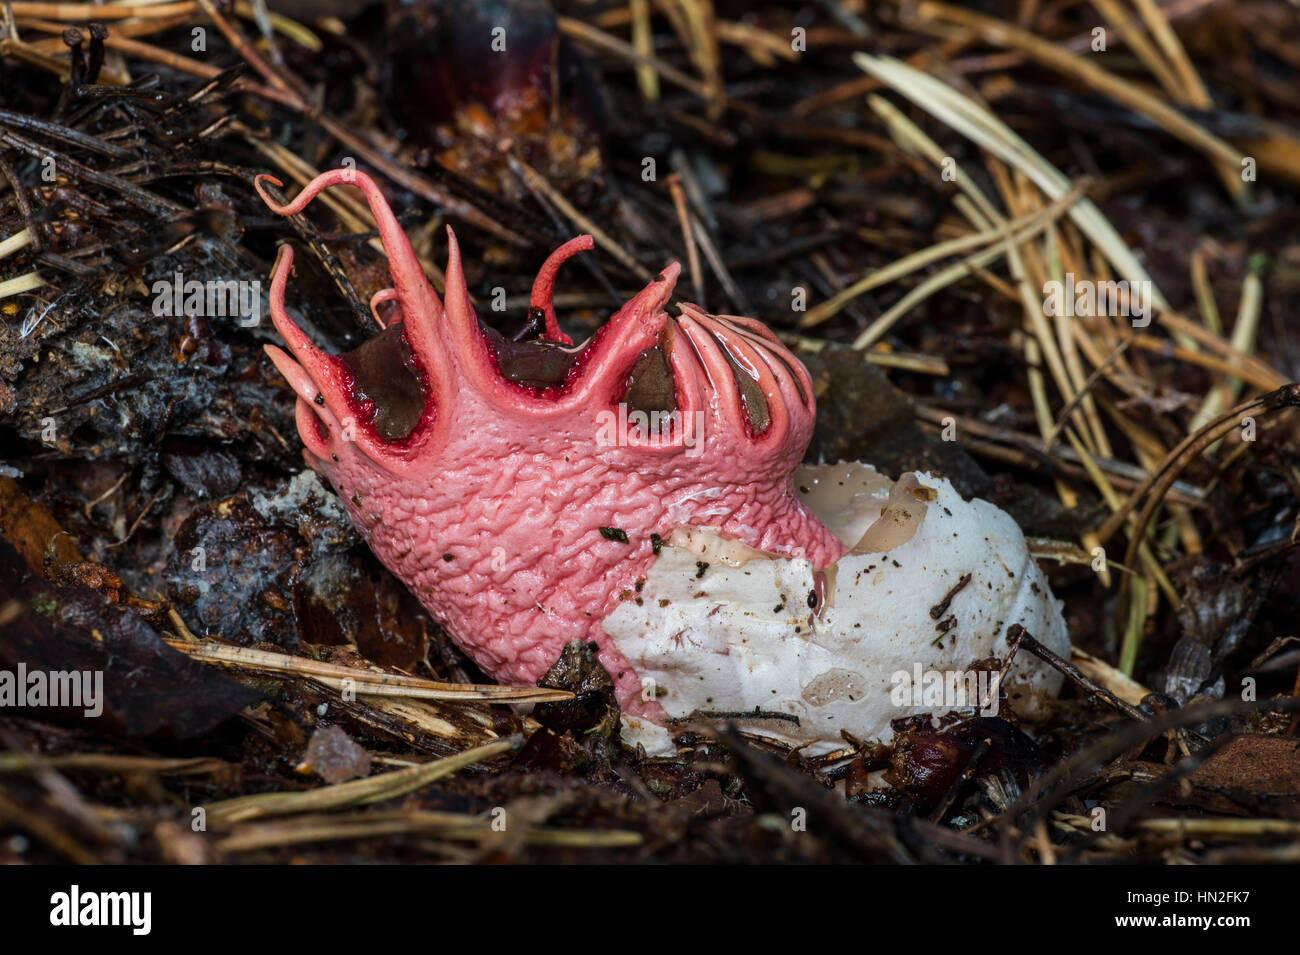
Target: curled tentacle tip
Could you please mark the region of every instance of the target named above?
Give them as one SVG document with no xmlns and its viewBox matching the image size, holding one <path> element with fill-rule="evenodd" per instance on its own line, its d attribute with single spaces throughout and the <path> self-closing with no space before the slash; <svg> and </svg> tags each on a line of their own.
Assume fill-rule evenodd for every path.
<svg viewBox="0 0 1300 955">
<path fill-rule="evenodd" d="M 283 269 L 287 269 L 291 268 L 294 260 L 294 253 L 292 247 L 287 243 L 283 243 L 278 246 L 275 260 L 272 267 L 272 275 L 278 274 Z"/>
<path fill-rule="evenodd" d="M 379 306 L 388 302 L 399 302 L 399 308 L 397 313 L 400 319 L 400 297 L 395 288 L 387 288 L 376 291 L 371 297 L 369 305 L 372 316 L 381 329 L 386 329 L 389 323 L 380 313 Z"/>
<path fill-rule="evenodd" d="M 530 309 L 541 309 L 545 317 L 544 339 L 568 345 L 573 344 L 572 339 L 560 329 L 553 305 L 554 284 L 561 265 L 579 252 L 594 249 L 594 238 L 589 234 L 581 234 L 566 242 L 550 254 L 537 273 L 530 294 Z"/>
<path fill-rule="evenodd" d="M 283 187 L 283 182 L 272 174 L 264 173 L 255 176 L 253 183 L 255 190 L 264 203 L 273 211 L 279 214 L 285 214 L 281 211 L 286 207 L 274 200 L 267 194 L 265 183 L 269 183 L 278 189 Z"/>
</svg>

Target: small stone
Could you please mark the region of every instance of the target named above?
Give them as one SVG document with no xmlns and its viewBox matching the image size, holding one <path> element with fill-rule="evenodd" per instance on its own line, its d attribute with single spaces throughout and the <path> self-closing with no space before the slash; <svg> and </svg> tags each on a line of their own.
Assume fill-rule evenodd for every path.
<svg viewBox="0 0 1300 955">
<path fill-rule="evenodd" d="M 331 785 L 368 775 L 371 767 L 371 758 L 369 753 L 352 739 L 340 727 L 331 725 L 317 730 L 313 733 L 302 762 L 297 768 L 300 773 L 314 773 Z"/>
</svg>

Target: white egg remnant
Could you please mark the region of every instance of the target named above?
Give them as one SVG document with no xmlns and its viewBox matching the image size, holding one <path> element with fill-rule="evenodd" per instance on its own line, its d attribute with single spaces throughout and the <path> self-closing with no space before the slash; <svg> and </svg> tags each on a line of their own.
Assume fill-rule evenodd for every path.
<svg viewBox="0 0 1300 955">
<path fill-rule="evenodd" d="M 682 527 L 665 542 L 636 601 L 623 603 L 604 621 L 604 627 L 673 720 L 726 716 L 747 731 L 822 754 L 844 746 L 841 730 L 859 739 L 890 741 L 892 720 L 914 714 L 969 710 L 996 704 L 997 686 L 988 692 L 989 658 L 1008 659 L 1007 627 L 1018 623 L 1058 655 L 1069 656 L 1069 640 L 1061 611 L 1012 517 L 984 500 L 964 501 L 946 479 L 922 472 L 891 481 L 866 464 L 804 466 L 793 477 L 802 499 L 851 551 L 821 574 L 809 562 L 756 551 L 709 528 Z M 1001 677 L 1004 691 L 1035 699 L 1056 695 L 1062 675 L 1023 651 Z M 624 739 L 653 753 L 671 751 L 671 734 L 647 721 L 625 717 Z M 982 677 L 971 665 L 984 660 Z"/>
</svg>

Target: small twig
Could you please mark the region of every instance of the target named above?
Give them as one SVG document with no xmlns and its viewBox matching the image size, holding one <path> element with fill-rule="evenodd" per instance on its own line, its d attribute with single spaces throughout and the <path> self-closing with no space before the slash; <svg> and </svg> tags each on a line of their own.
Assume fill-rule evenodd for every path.
<svg viewBox="0 0 1300 955">
<path fill-rule="evenodd" d="M 1103 364 L 1098 366 L 1092 371 L 1074 396 L 1069 400 L 1056 417 L 1053 429 L 1043 442 L 1044 450 L 1050 449 L 1054 445 L 1067 420 L 1078 405 L 1091 390 L 1099 379 L 1107 372 L 1131 345 L 1136 337 L 1134 332 L 1114 349 Z"/>
<path fill-rule="evenodd" d="M 412 811 L 363 812 L 342 816 L 338 814 L 315 814 L 292 819 L 243 825 L 216 844 L 221 852 L 242 852 L 314 842 L 345 840 L 372 840 L 386 836 L 430 835 L 450 841 L 484 842 L 500 837 L 488 815 L 416 810 Z M 627 848 L 640 845 L 645 841 L 640 833 L 628 830 L 569 829 L 554 827 L 529 826 L 521 838 L 528 844 L 583 849 Z"/>
<path fill-rule="evenodd" d="M 1092 680 L 1070 662 L 1056 654 L 1038 641 L 1022 625 L 1014 624 L 1007 629 L 1007 639 L 1013 648 L 1020 646 L 1041 659 L 1060 672 L 1074 683 L 1088 692 L 1100 697 L 1119 712 L 1132 719 L 1145 723 L 1149 719 L 1142 711 L 1118 697 L 1108 689 Z"/>
<path fill-rule="evenodd" d="M 44 243 L 41 234 L 41 225 L 35 220 L 30 199 L 17 174 L 4 156 L 0 154 L 0 172 L 7 180 L 14 193 L 20 211 L 27 226 L 25 231 L 28 235 L 34 253 L 41 253 Z M 1 257 L 8 253 L 0 253 Z M 5 243 L 0 243 L 1 248 Z"/>
<path fill-rule="evenodd" d="M 680 229 L 687 254 L 688 268 L 696 302 L 701 308 L 705 308 L 704 293 L 698 250 L 695 239 L 695 233 L 691 226 L 691 213 L 687 207 L 686 196 L 681 184 L 680 176 L 674 172 L 667 177 L 667 183 L 677 215 Z"/>
<path fill-rule="evenodd" d="M 234 798 L 206 806 L 208 825 L 223 826 L 258 818 L 346 808 L 405 796 L 467 766 L 517 749 L 523 745 L 523 734 L 515 735 L 470 749 L 458 754 L 415 767 L 323 787 L 303 792 L 274 792 Z"/>
<path fill-rule="evenodd" d="M 556 19 L 561 32 L 574 39 L 607 52 L 621 56 L 636 65 L 651 68 L 662 78 L 684 88 L 704 100 L 709 100 L 715 93 L 710 87 L 658 58 L 640 53 L 636 48 L 581 20 L 562 16 Z"/>
<path fill-rule="evenodd" d="M 356 694 L 438 700 L 473 700 L 494 703 L 562 702 L 573 698 L 573 694 L 567 691 L 539 687 L 441 683 L 408 676 L 340 666 L 295 656 L 207 641 L 198 643 L 166 639 L 168 645 L 194 659 L 234 667 L 289 676 L 310 678 L 334 689 L 354 689 Z"/>
<path fill-rule="evenodd" d="M 0 282 L 0 299 L 39 288 L 46 284 L 39 274 L 33 271 L 24 275 Z"/>
</svg>

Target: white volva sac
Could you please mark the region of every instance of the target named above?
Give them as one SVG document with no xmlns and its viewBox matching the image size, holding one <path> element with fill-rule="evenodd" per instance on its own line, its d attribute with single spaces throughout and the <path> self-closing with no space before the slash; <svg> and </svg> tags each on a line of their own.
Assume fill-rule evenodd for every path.
<svg viewBox="0 0 1300 955">
<path fill-rule="evenodd" d="M 913 691 L 914 676 L 921 673 L 965 674 L 974 662 L 1007 657 L 1006 629 L 1017 622 L 1054 652 L 1069 657 L 1069 639 L 1059 607 L 1012 517 L 984 500 L 964 501 L 945 478 L 907 473 L 895 483 L 862 463 L 802 467 L 793 477 L 802 499 L 851 550 L 822 576 L 805 560 L 780 558 L 725 539 L 708 528 L 679 528 L 666 543 L 650 570 L 638 602 L 623 602 L 602 624 L 674 720 L 701 714 L 763 713 L 762 717 L 733 719 L 745 730 L 798 746 L 811 756 L 843 746 L 842 730 L 864 740 L 892 738 L 891 720 L 916 713 L 941 714 L 957 707 Z M 1023 651 L 1003 677 L 1003 690 L 1030 703 L 1059 692 L 1062 675 Z M 669 732 L 646 721 L 624 717 L 624 739 L 655 753 L 672 749 Z"/>
</svg>

